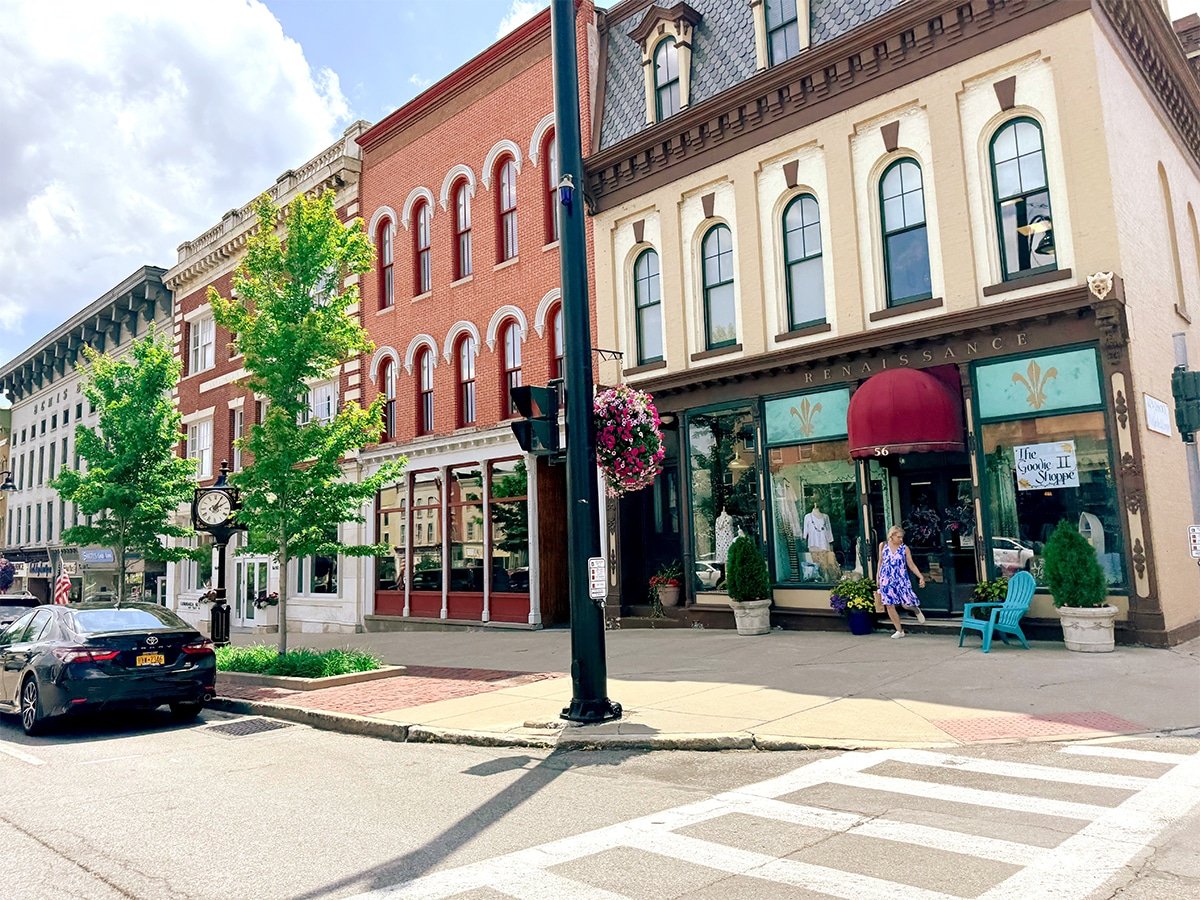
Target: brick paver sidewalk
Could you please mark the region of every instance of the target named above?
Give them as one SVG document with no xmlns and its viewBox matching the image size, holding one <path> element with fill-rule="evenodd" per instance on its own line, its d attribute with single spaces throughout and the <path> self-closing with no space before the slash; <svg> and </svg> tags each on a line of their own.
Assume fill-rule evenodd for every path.
<svg viewBox="0 0 1200 900">
<path fill-rule="evenodd" d="M 484 669 L 408 666 L 404 675 L 356 684 L 306 691 L 229 684 L 218 675 L 217 685 L 219 697 L 279 703 L 302 708 L 363 715 L 408 708 L 434 702 L 470 696 L 548 679 L 562 677 L 560 673 L 530 673 Z"/>
</svg>

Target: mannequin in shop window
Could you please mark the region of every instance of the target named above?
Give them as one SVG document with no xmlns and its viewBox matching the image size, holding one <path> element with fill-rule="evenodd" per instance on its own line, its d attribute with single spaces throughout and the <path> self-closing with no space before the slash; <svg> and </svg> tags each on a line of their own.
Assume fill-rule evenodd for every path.
<svg viewBox="0 0 1200 900">
<path fill-rule="evenodd" d="M 840 575 L 840 567 L 832 548 L 834 537 L 830 518 L 821 508 L 819 499 L 814 499 L 811 510 L 804 518 L 803 527 L 803 537 L 807 545 L 809 554 L 812 560 L 819 567 L 823 581 L 836 582 Z"/>
<path fill-rule="evenodd" d="M 725 578 L 725 571 L 729 550 L 737 536 L 737 530 L 732 517 L 727 510 L 722 510 L 721 514 L 715 520 L 715 550 L 716 558 L 714 565 L 721 571 L 721 576 L 714 588 L 721 588 Z"/>
</svg>

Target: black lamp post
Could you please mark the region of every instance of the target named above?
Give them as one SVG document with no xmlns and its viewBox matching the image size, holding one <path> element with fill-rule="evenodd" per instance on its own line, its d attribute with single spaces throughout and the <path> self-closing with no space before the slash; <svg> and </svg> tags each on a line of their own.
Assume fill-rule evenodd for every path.
<svg viewBox="0 0 1200 900">
<path fill-rule="evenodd" d="M 9 493 L 17 491 L 17 487 L 13 480 L 11 470 L 0 471 L 0 476 L 3 476 L 3 481 L 0 485 L 0 491 L 9 492 Z"/>
<path fill-rule="evenodd" d="M 595 723 L 621 717 L 621 706 L 608 699 L 604 643 L 604 596 L 592 597 L 589 591 L 589 568 L 601 566 L 598 487 L 594 440 L 592 358 L 587 287 L 586 237 L 582 197 L 575 195 L 583 183 L 577 59 L 575 0 L 551 0 L 551 14 L 557 151 L 559 155 L 560 260 L 564 323 L 567 448 L 567 525 L 571 627 L 573 698 L 561 717 L 573 722 Z"/>
</svg>

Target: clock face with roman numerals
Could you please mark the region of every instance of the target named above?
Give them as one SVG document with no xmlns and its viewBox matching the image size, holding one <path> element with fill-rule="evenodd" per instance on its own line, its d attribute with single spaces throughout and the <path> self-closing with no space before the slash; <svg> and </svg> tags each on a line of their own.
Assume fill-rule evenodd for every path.
<svg viewBox="0 0 1200 900">
<path fill-rule="evenodd" d="M 217 490 L 204 493 L 197 502 L 196 511 L 198 520 L 202 523 L 211 526 L 216 526 L 224 523 L 231 517 L 232 507 L 229 495 L 225 491 Z"/>
</svg>

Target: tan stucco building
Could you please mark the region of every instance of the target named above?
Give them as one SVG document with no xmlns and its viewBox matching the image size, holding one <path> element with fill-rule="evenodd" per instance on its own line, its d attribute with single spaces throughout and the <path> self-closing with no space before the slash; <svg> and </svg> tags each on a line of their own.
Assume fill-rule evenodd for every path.
<svg viewBox="0 0 1200 900">
<path fill-rule="evenodd" d="M 1033 0 L 1007 3 L 802 0 L 794 4 L 763 0 L 626 0 L 602 16 L 599 99 L 586 187 L 594 201 L 599 347 L 621 350 L 624 362 L 603 366 L 601 379 L 650 389 L 668 420 L 668 463 L 656 487 L 624 499 L 613 523 L 623 605 L 643 603 L 647 576 L 668 559 L 682 559 L 695 614 L 729 618 L 722 587 L 724 550 L 740 531 L 761 537 L 775 578 L 775 620 L 793 627 L 821 626 L 832 583 L 847 573 L 874 571 L 874 549 L 892 524 L 903 524 L 919 565 L 932 577 L 921 595 L 925 609 L 953 618 L 980 580 L 1027 568 L 1042 582 L 1042 548 L 1050 530 L 1065 518 L 1090 540 L 1106 575 L 1122 639 L 1163 645 L 1200 635 L 1199 572 L 1188 551 L 1189 500 L 1185 446 L 1170 418 L 1173 335 L 1183 331 L 1194 362 L 1200 357 L 1191 315 L 1200 310 L 1200 82 L 1165 12 L 1156 4 L 1113 0 Z M 1051 596 L 1040 590 L 1031 609 L 1035 630 L 1057 631 Z"/>
</svg>

